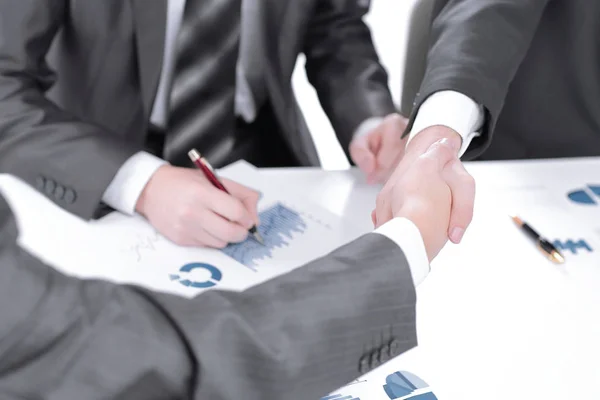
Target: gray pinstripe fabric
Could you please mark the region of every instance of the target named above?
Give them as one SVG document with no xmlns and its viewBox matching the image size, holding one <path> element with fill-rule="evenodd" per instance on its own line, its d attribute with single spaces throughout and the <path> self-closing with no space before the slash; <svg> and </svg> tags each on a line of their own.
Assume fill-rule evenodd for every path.
<svg viewBox="0 0 600 400">
<path fill-rule="evenodd" d="M 283 276 L 254 287 L 242 293 L 210 291 L 192 300 L 99 281 L 82 281 L 63 275 L 23 252 L 16 245 L 16 226 L 5 201 L 0 199 L 0 398 L 64 400 L 125 399 L 208 399 L 213 400 L 316 399 L 359 376 L 388 356 L 380 351 L 387 348 L 393 357 L 415 345 L 415 292 L 407 263 L 402 252 L 392 241 L 381 235 L 369 234 L 326 256 Z"/>
</svg>

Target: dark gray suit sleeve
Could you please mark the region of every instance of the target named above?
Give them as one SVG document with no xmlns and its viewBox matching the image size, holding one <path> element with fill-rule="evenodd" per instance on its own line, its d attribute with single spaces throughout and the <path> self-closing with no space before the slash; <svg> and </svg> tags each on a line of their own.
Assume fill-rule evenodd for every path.
<svg viewBox="0 0 600 400">
<path fill-rule="evenodd" d="M 385 116 L 396 111 L 388 86 L 388 75 L 380 62 L 372 41 L 370 30 L 362 19 L 369 9 L 368 2 L 353 0 L 319 0 L 317 4 L 307 30 L 304 51 L 306 58 L 306 70 L 309 81 L 316 89 L 321 105 L 329 118 L 344 150 L 348 153 L 348 146 L 357 127 L 368 118 Z"/>
<path fill-rule="evenodd" d="M 60 206 L 84 218 L 90 218 L 99 205 L 104 191 L 120 167 L 136 150 L 129 147 L 113 134 L 98 126 L 78 120 L 47 99 L 45 95 L 57 78 L 46 62 L 46 54 L 59 29 L 65 29 L 63 21 L 71 6 L 64 0 L 18 0 L 20 1 L 0 1 L 0 172 L 14 174 L 36 188 Z M 59 201 L 44 190 L 44 176 L 54 178 L 67 188 L 82 188 L 66 197 L 64 201 Z"/>
<path fill-rule="evenodd" d="M 415 293 L 407 263 L 402 251 L 386 237 L 370 234 L 306 266 L 240 293 L 213 291 L 188 299 L 100 281 L 84 281 L 65 276 L 25 253 L 15 244 L 16 228 L 5 202 L 0 198 L 0 364 L 0 398 L 100 399 L 143 399 L 186 398 L 220 400 L 231 399 L 316 399 L 352 380 L 392 356 L 397 355 L 415 345 Z"/>
<path fill-rule="evenodd" d="M 530 45 L 548 0 L 438 0 L 435 10 L 440 10 L 433 22 L 427 67 L 420 91 L 417 96 L 406 134 L 409 132 L 419 108 L 428 97 L 437 91 L 452 90 L 465 94 L 484 107 L 486 115 L 483 135 L 475 139 L 463 158 L 469 159 L 480 155 L 488 146 L 510 84 Z"/>
</svg>

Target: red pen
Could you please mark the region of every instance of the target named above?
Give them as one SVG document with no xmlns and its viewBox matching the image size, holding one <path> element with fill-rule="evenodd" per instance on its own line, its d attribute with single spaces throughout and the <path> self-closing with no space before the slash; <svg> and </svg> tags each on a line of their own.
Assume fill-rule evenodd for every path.
<svg viewBox="0 0 600 400">
<path fill-rule="evenodd" d="M 203 158 L 199 152 L 195 149 L 193 149 L 188 152 L 188 156 L 197 168 L 200 169 L 205 176 L 213 186 L 222 191 L 229 194 L 228 190 L 225 187 L 220 181 L 217 176 L 212 167 L 205 158 Z M 249 232 L 260 244 L 265 245 L 264 241 L 257 229 L 255 225 L 249 229 Z"/>
</svg>

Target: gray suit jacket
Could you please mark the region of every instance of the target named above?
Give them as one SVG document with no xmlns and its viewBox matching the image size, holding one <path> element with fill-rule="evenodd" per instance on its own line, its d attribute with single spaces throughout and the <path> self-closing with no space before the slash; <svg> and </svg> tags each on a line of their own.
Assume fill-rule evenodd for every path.
<svg viewBox="0 0 600 400">
<path fill-rule="evenodd" d="M 413 112 L 413 119 L 419 107 L 428 96 L 437 91 L 449 89 L 464 93 L 485 107 L 487 117 L 483 136 L 475 140 L 465 157 L 473 158 L 484 152 L 482 159 L 545 158 L 575 156 L 600 156 L 600 2 L 584 0 L 438 0 L 437 15 L 433 23 L 431 45 L 426 73 Z"/>
<path fill-rule="evenodd" d="M 300 399 L 315 400 L 415 345 L 415 293 L 408 265 L 402 251 L 389 238 L 376 234 L 369 234 L 326 256 L 287 274 L 240 293 L 213 290 L 190 299 L 155 293 L 139 288 L 65 276 L 22 251 L 15 242 L 17 233 L 14 218 L 0 195 L 0 399 L 88 400 L 101 399 L 145 400 L 164 399 L 233 400 Z"/>
<path fill-rule="evenodd" d="M 162 63 L 167 0 L 20 0 L 0 3 L 0 171 L 14 174 L 33 186 L 61 207 L 84 218 L 90 218 L 99 205 L 103 192 L 126 159 L 144 147 L 151 108 L 156 94 Z M 387 115 L 395 110 L 387 84 L 387 75 L 378 61 L 368 29 L 361 19 L 368 9 L 368 3 L 356 0 L 260 0 L 262 22 L 255 25 L 263 29 L 252 37 L 264 41 L 264 64 L 268 97 L 287 141 L 303 165 L 318 165 L 317 153 L 293 94 L 291 77 L 298 55 L 305 52 L 308 78 L 317 90 L 321 102 L 345 149 L 358 125 L 369 117 Z"/>
</svg>

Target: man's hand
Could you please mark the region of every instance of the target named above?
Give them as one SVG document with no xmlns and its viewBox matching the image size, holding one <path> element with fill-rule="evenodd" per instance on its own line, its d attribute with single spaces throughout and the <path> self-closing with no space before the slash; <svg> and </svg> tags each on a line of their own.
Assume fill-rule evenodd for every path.
<svg viewBox="0 0 600 400">
<path fill-rule="evenodd" d="M 411 220 L 420 229 L 430 261 L 436 256 L 446 243 L 453 228 L 451 224 L 451 214 L 461 214 L 465 230 L 472 218 L 475 190 L 475 184 L 473 179 L 467 172 L 458 158 L 456 150 L 449 139 L 443 139 L 432 145 L 423 153 L 406 165 L 404 159 L 398 167 L 403 169 L 402 174 L 394 175 L 388 182 L 378 197 L 376 208 L 372 214 L 374 225 L 379 226 L 394 217 L 405 217 Z"/>
<path fill-rule="evenodd" d="M 440 125 L 436 125 L 424 129 L 413 137 L 406 147 L 406 156 L 415 158 L 427 151 L 432 144 L 442 139 L 448 139 L 450 145 L 455 149 L 457 155 L 462 143 L 462 139 L 459 133 L 448 127 Z"/>
<path fill-rule="evenodd" d="M 396 182 L 401 177 L 417 158 L 426 152 L 433 143 L 442 139 L 447 139 L 448 143 L 454 150 L 454 154 L 458 155 L 459 150 L 462 143 L 462 139 L 458 133 L 451 129 L 445 126 L 433 126 L 423 130 L 414 137 L 407 146 L 406 151 L 401 163 L 397 167 L 388 181 Z M 449 235 L 451 241 L 455 243 L 459 243 L 472 218 L 474 188 L 471 184 L 472 178 L 469 176 L 462 181 L 456 183 L 452 193 L 452 207 L 450 220 Z M 391 212 L 383 210 L 379 216 L 380 221 L 388 220 L 392 218 Z M 387 191 L 385 187 L 383 191 Z"/>
<path fill-rule="evenodd" d="M 257 206 L 260 194 L 248 188 L 227 179 L 221 181 L 231 194 L 224 193 L 213 186 L 200 171 L 184 168 L 179 168 L 167 165 L 158 169 L 144 188 L 136 206 L 136 211 L 147 218 L 150 223 L 162 234 L 175 243 L 184 246 L 201 246 L 223 248 L 229 243 L 242 241 L 247 238 L 249 228 L 258 223 Z"/>
<path fill-rule="evenodd" d="M 401 138 L 402 134 L 407 126 L 408 120 L 399 114 L 392 114 L 387 116 L 379 126 L 367 134 L 354 138 L 351 143 L 349 148 L 351 157 L 353 161 L 365 174 L 369 183 L 382 183 L 386 181 L 404 155 L 406 140 Z"/>
</svg>

